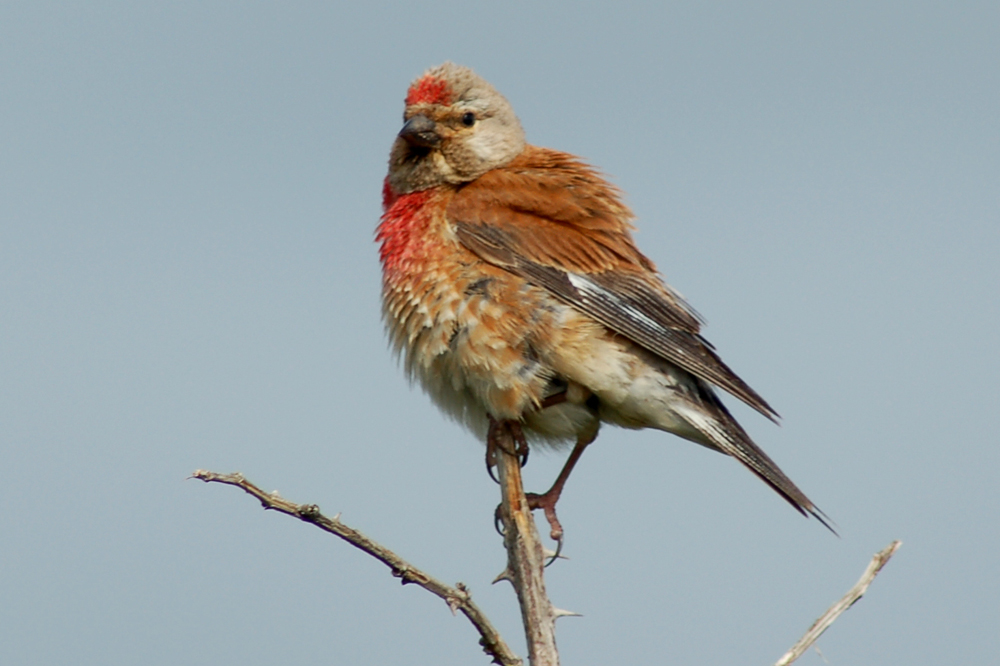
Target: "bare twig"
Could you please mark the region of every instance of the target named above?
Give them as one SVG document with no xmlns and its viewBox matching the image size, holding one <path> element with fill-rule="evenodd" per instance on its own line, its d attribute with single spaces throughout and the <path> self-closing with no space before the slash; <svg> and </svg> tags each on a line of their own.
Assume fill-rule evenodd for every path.
<svg viewBox="0 0 1000 666">
<path fill-rule="evenodd" d="M 453 587 L 443 583 L 416 568 L 391 551 L 359 532 L 343 524 L 338 517 L 329 518 L 320 513 L 319 506 L 312 504 L 302 505 L 283 499 L 275 493 L 267 493 L 243 477 L 241 473 L 221 474 L 203 470 L 196 470 L 191 477 L 207 482 L 214 482 L 236 486 L 258 499 L 265 508 L 278 511 L 315 525 L 321 529 L 337 536 L 380 561 L 390 568 L 393 576 L 400 578 L 403 584 L 414 583 L 441 598 L 447 603 L 452 612 L 461 611 L 475 627 L 481 636 L 480 642 L 485 652 L 493 657 L 495 663 L 505 666 L 520 666 L 523 661 L 511 651 L 487 617 L 472 600 L 469 591 L 463 583 L 458 583 Z"/>
<path fill-rule="evenodd" d="M 864 595 L 872 581 L 901 545 L 901 541 L 895 540 L 880 552 L 876 553 L 858 582 L 851 588 L 845 596 L 835 603 L 815 622 L 801 639 L 783 656 L 776 662 L 774 666 L 787 666 L 799 658 L 820 636 L 836 619 Z"/>
<path fill-rule="evenodd" d="M 557 614 L 546 593 L 544 579 L 545 557 L 531 510 L 528 505 L 522 485 L 520 461 L 517 455 L 503 449 L 515 450 L 513 441 L 508 441 L 509 447 L 498 446 L 496 459 L 502 493 L 501 517 L 504 525 L 504 539 L 508 557 L 508 565 L 501 577 L 509 579 L 514 586 L 521 608 L 531 666 L 557 666 L 559 661 L 555 643 L 554 625 Z"/>
</svg>

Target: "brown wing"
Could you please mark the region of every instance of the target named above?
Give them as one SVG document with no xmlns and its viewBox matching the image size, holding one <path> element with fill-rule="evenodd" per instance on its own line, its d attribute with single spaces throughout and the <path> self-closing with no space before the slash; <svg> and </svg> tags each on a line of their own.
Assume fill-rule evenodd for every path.
<svg viewBox="0 0 1000 666">
<path fill-rule="evenodd" d="M 651 352 L 734 395 L 773 421 L 778 414 L 716 355 L 711 345 L 700 336 L 700 322 L 696 313 L 658 278 L 654 266 L 635 246 L 631 236 L 631 213 L 621 202 L 617 190 L 587 166 L 564 153 L 529 147 L 522 156 L 506 167 L 492 171 L 457 191 L 447 211 L 461 243 L 484 260 L 521 276 Z"/>
</svg>

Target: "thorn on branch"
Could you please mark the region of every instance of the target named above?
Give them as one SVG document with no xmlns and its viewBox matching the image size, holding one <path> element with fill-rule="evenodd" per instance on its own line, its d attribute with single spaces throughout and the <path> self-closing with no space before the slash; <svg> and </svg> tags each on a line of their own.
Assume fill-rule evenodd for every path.
<svg viewBox="0 0 1000 666">
<path fill-rule="evenodd" d="M 276 493 L 268 493 L 247 480 L 239 473 L 225 475 L 199 469 L 194 472 L 190 478 L 236 486 L 260 501 L 265 509 L 272 509 L 312 524 L 340 538 L 386 565 L 394 576 L 401 578 L 403 584 L 414 583 L 444 600 L 455 614 L 459 609 L 473 625 L 480 635 L 479 643 L 496 664 L 503 666 L 522 666 L 522 660 L 510 650 L 490 621 L 472 599 L 467 587 L 460 582 L 453 587 L 445 584 L 411 565 L 392 551 L 340 522 L 340 512 L 332 519 L 325 517 L 316 504 L 296 504 L 282 498 Z"/>
<path fill-rule="evenodd" d="M 513 575 L 509 567 L 504 569 L 501 573 L 497 575 L 491 584 L 495 584 L 502 581 L 507 581 L 513 583 Z"/>
</svg>

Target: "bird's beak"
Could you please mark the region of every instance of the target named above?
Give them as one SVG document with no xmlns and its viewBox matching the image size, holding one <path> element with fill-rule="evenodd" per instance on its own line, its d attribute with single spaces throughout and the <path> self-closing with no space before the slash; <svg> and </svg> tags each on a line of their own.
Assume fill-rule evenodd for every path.
<svg viewBox="0 0 1000 666">
<path fill-rule="evenodd" d="M 419 114 L 412 117 L 407 121 L 399 132 L 398 136 L 412 145 L 428 148 L 436 147 L 440 143 L 441 138 L 436 131 L 436 123 L 428 117 Z"/>
</svg>

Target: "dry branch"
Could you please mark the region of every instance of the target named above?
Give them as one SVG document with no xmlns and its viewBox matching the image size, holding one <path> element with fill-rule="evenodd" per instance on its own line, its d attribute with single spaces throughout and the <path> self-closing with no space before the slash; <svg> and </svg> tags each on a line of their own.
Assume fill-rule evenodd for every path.
<svg viewBox="0 0 1000 666">
<path fill-rule="evenodd" d="M 515 589 L 521 609 L 529 655 L 529 661 L 532 666 L 558 666 L 559 660 L 555 642 L 554 626 L 556 613 L 546 593 L 544 581 L 545 557 L 531 510 L 526 499 L 522 483 L 520 462 L 517 454 L 506 451 L 503 446 L 498 446 L 496 459 L 502 494 L 501 517 L 504 527 L 504 539 L 508 557 L 507 567 L 500 577 L 511 581 Z M 513 442 L 509 441 L 509 449 L 514 450 Z"/>
<path fill-rule="evenodd" d="M 544 582 L 545 557 L 532 514 L 524 494 L 518 456 L 498 447 L 496 460 L 502 491 L 500 517 L 504 525 L 504 538 L 508 556 L 508 565 L 498 579 L 507 579 L 513 584 L 521 607 L 531 666 L 559 666 L 554 634 L 554 622 L 559 615 L 573 614 L 555 609 L 547 597 Z M 298 504 L 264 491 L 238 473 L 225 475 L 198 469 L 191 476 L 204 481 L 236 486 L 258 499 L 264 508 L 278 511 L 312 524 L 339 537 L 385 564 L 403 584 L 414 583 L 444 600 L 453 613 L 460 610 L 479 632 L 481 646 L 500 666 L 522 666 L 522 660 L 510 650 L 490 621 L 472 600 L 470 592 L 462 582 L 451 587 L 421 571 L 388 549 L 341 522 L 338 515 L 332 518 L 325 517 L 315 504 Z M 902 544 L 897 540 L 875 555 L 858 582 L 817 620 L 806 633 L 774 666 L 787 666 L 797 660 L 837 618 L 863 596 L 878 573 Z"/>
<path fill-rule="evenodd" d="M 265 509 L 272 509 L 315 525 L 321 529 L 337 536 L 380 561 L 390 568 L 393 576 L 400 578 L 403 584 L 414 583 L 441 598 L 447 603 L 452 612 L 461 611 L 478 631 L 481 637 L 480 642 L 485 652 L 493 657 L 495 662 L 504 666 L 521 666 L 522 660 L 511 651 L 487 617 L 472 600 L 469 592 L 463 583 L 458 583 L 453 587 L 443 583 L 413 566 L 391 551 L 359 532 L 343 524 L 338 517 L 328 518 L 321 513 L 318 506 L 313 504 L 297 504 L 280 497 L 275 493 L 267 493 L 238 473 L 230 474 L 220 474 L 203 470 L 196 470 L 191 477 L 207 482 L 213 482 L 236 486 L 258 499 Z"/>
<path fill-rule="evenodd" d="M 872 581 L 901 545 L 901 541 L 895 540 L 880 552 L 876 553 L 858 582 L 849 590 L 847 594 L 834 604 L 813 624 L 802 638 L 784 655 L 776 662 L 774 666 L 787 666 L 792 663 L 804 653 L 836 619 L 864 595 Z"/>
</svg>

